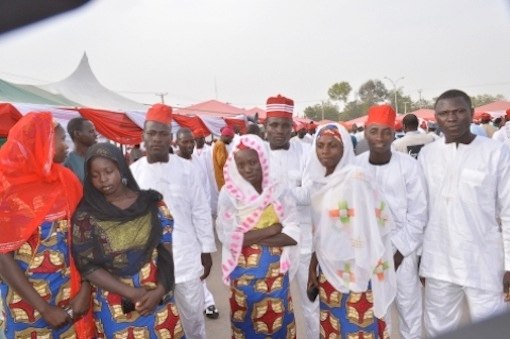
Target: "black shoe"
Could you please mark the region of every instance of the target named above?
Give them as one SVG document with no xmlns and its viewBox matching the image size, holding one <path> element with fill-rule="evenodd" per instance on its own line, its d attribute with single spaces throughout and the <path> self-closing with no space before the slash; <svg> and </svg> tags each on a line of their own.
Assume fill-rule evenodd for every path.
<svg viewBox="0 0 510 339">
<path fill-rule="evenodd" d="M 209 318 L 210 319 L 218 319 L 219 317 L 219 312 L 216 307 L 215 305 L 210 305 L 212 306 L 207 307 L 204 312 L 205 316 Z"/>
</svg>

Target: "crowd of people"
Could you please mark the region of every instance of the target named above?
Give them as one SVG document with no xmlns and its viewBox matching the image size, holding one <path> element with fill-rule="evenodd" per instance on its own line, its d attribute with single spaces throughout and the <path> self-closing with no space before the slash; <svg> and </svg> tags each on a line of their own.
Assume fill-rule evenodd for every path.
<svg viewBox="0 0 510 339">
<path fill-rule="evenodd" d="M 211 253 L 216 251 L 216 236 L 221 244 L 221 278 L 230 290 L 231 338 L 297 338 L 295 307 L 302 311 L 306 338 L 389 338 L 390 332 L 398 332 L 403 339 L 430 338 L 459 327 L 464 318 L 475 322 L 507 311 L 510 290 L 510 108 L 500 128 L 483 114 L 481 124 L 473 126 L 473 110 L 470 97 L 459 89 L 443 92 L 434 103 L 436 125 L 424 125 L 411 113 L 402 118 L 402 135 L 397 134 L 396 112 L 387 104 L 371 106 L 364 127 L 353 126 L 350 132 L 341 124 L 307 125 L 293 122 L 293 100 L 280 95 L 268 98 L 265 125 L 250 124 L 245 135 L 227 125 L 217 141 L 207 144 L 205 131 L 182 128 L 171 134 L 172 107 L 157 103 L 148 110 L 143 130 L 143 147 L 137 146 L 126 154 L 112 143 L 98 143 L 94 124 L 83 118 L 72 119 L 66 128 L 75 148 L 68 155 L 64 128 L 53 121 L 51 113 L 28 113 L 11 129 L 6 143 L 0 149 L 0 290 L 3 309 L 3 330 L 6 338 L 207 338 L 204 317 L 219 318 L 215 300 L 206 283 L 213 264 Z M 399 320 L 392 323 L 391 308 L 395 309 Z M 289 289 L 295 283 L 295 296 Z"/>
</svg>

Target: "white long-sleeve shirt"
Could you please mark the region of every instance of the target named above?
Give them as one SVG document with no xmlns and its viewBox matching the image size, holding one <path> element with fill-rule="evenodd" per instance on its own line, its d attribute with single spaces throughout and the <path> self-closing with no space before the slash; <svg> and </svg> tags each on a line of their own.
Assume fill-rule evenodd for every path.
<svg viewBox="0 0 510 339">
<path fill-rule="evenodd" d="M 394 247 L 399 250 L 402 255 L 407 256 L 421 247 L 423 240 L 423 236 L 424 228 L 427 222 L 427 203 L 426 186 L 422 171 L 417 161 L 409 155 L 394 151 L 392 155 L 389 163 L 382 165 L 374 165 L 369 163 L 369 152 L 362 153 L 356 157 L 356 164 L 364 169 L 368 175 L 375 179 L 378 188 L 381 192 L 388 205 L 395 223 L 395 228 L 392 233 L 391 240 Z"/>
<path fill-rule="evenodd" d="M 196 155 L 194 152 L 190 160 L 194 166 L 198 173 L 202 183 L 202 187 L 206 195 L 210 207 L 211 204 L 211 191 L 207 167 L 206 163 L 207 157 L 207 153 L 200 155 Z"/>
<path fill-rule="evenodd" d="M 510 150 L 501 143 L 484 137 L 477 137 L 469 144 L 446 143 L 443 138 L 424 147 L 418 160 L 422 168 L 427 182 L 429 200 L 429 219 L 425 232 L 420 273 L 424 276 L 457 284 L 463 286 L 477 288 L 490 291 L 502 291 L 502 278 L 505 270 L 510 272 Z M 501 227 L 497 222 L 500 217 Z"/>
<path fill-rule="evenodd" d="M 203 273 L 203 267 L 201 263 L 201 253 L 210 253 L 216 251 L 210 208 L 198 174 L 191 162 L 171 154 L 168 162 L 148 163 L 147 158 L 143 157 L 129 167 L 141 189 L 153 189 L 161 193 L 174 219 L 173 244 L 173 254 L 176 284 L 200 277 Z"/>
<path fill-rule="evenodd" d="M 307 190 L 302 184 L 304 169 L 308 153 L 304 152 L 301 143 L 291 142 L 288 150 L 271 150 L 268 145 L 270 157 L 270 176 L 276 182 L 285 184 L 296 200 L 298 209 L 299 220 L 301 231 L 301 236 L 299 245 L 301 253 L 311 253 L 312 247 L 312 234 L 311 217 L 309 197 Z"/>
</svg>

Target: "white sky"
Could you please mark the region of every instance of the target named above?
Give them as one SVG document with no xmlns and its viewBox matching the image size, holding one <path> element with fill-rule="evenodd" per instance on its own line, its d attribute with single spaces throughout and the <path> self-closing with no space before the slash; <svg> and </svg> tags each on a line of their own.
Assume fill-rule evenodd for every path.
<svg viewBox="0 0 510 339">
<path fill-rule="evenodd" d="M 179 0 L 97 0 L 77 11 L 0 36 L 0 78 L 18 83 L 42 84 L 61 80 L 73 71 L 85 50 L 94 72 L 103 85 L 139 102 L 152 103 L 160 100 L 154 93 L 167 92 L 165 102 L 178 107 L 216 98 L 242 107 L 265 106 L 266 97 L 280 93 L 294 99 L 299 113 L 307 106 L 327 99 L 327 89 L 335 82 L 348 81 L 355 90 L 368 79 L 382 79 L 386 76 L 394 80 L 404 76 L 396 85 L 416 99 L 421 88 L 423 97 L 429 99 L 450 88 L 464 89 L 468 94 L 502 94 L 510 100 L 510 0 L 354 0 Z M 385 80 L 386 87 L 392 88 L 391 83 Z"/>
</svg>

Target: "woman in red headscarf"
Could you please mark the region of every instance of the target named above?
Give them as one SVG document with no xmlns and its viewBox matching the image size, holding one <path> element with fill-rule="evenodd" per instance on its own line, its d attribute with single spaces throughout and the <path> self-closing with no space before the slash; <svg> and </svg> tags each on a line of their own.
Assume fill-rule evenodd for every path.
<svg viewBox="0 0 510 339">
<path fill-rule="evenodd" d="M 10 130 L 8 139 L 0 151 L 0 291 L 4 307 L 5 327 L 4 331 L 6 338 L 22 338 L 45 337 L 60 338 L 67 337 L 94 338 L 93 323 L 87 323 L 84 319 L 78 320 L 90 307 L 90 285 L 86 283 L 81 284 L 79 276 L 74 266 L 70 250 L 70 218 L 82 195 L 81 185 L 73 173 L 60 164 L 65 160 L 67 148 L 64 128 L 53 122 L 51 113 L 28 113 Z"/>
</svg>

